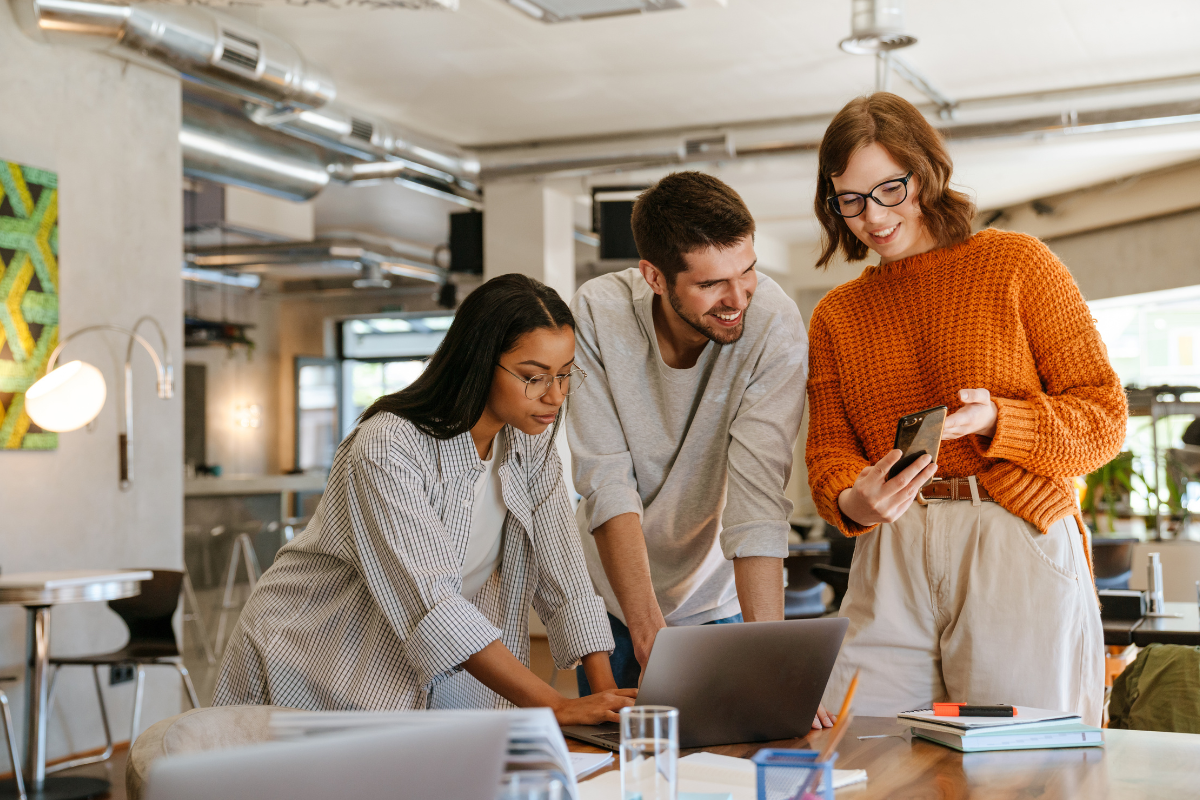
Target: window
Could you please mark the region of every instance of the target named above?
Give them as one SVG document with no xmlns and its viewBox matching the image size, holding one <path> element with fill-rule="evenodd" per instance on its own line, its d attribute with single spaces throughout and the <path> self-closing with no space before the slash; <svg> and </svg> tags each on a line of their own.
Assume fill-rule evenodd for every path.
<svg viewBox="0 0 1200 800">
<path fill-rule="evenodd" d="M 1094 301 L 1088 304 L 1107 349 L 1110 360 L 1125 387 L 1131 388 L 1200 386 L 1200 285 Z M 1134 453 L 1134 468 L 1145 480 L 1144 486 L 1136 482 L 1129 501 L 1134 514 L 1154 514 L 1152 493 L 1159 477 L 1165 482 L 1159 494 L 1164 511 L 1200 513 L 1200 487 L 1191 455 L 1182 440 L 1184 431 L 1194 418 L 1192 414 L 1176 414 L 1161 418 L 1152 431 L 1150 416 L 1135 415 L 1129 418 L 1124 450 Z M 1182 389 L 1165 399 L 1191 403 L 1200 401 L 1200 392 Z M 1171 491 L 1179 493 L 1171 498 L 1167 481 L 1175 484 Z M 1159 462 L 1157 472 L 1153 461 L 1156 450 Z"/>
<path fill-rule="evenodd" d="M 338 358 L 314 358 L 300 357 L 296 359 L 296 466 L 301 469 L 330 469 L 337 446 L 353 429 L 363 411 L 379 397 L 406 388 L 421 374 L 428 359 L 442 341 L 453 320 L 453 312 L 399 313 L 389 315 L 346 319 L 339 324 L 337 338 L 340 352 Z"/>
</svg>

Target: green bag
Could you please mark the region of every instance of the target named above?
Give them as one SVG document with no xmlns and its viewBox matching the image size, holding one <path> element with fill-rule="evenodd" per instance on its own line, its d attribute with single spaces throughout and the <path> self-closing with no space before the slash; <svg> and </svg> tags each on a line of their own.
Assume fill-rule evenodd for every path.
<svg viewBox="0 0 1200 800">
<path fill-rule="evenodd" d="M 1200 648 L 1176 645 L 1151 644 L 1140 651 L 1134 661 L 1114 680 L 1109 705 L 1109 728 L 1192 733 L 1200 733 Z"/>
</svg>

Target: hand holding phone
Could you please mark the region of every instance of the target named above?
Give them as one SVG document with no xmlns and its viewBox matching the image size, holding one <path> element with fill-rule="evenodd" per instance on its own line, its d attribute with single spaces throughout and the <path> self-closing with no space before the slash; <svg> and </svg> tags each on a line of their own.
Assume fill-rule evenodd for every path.
<svg viewBox="0 0 1200 800">
<path fill-rule="evenodd" d="M 998 416 L 998 408 L 992 400 L 989 390 L 983 388 L 959 390 L 959 399 L 964 405 L 946 419 L 941 436 L 944 440 L 956 439 L 967 435 L 974 434 L 990 438 L 995 435 Z"/>
<path fill-rule="evenodd" d="M 904 416 L 898 422 L 893 449 L 902 451 L 902 456 L 890 469 L 887 474 L 890 481 L 923 455 L 928 455 L 932 462 L 936 462 L 948 410 L 946 406 L 939 406 Z"/>
</svg>

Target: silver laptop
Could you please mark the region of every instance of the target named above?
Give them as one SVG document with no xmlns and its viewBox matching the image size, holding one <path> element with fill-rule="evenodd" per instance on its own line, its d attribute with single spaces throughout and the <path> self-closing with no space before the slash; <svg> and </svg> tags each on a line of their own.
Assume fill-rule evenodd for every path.
<svg viewBox="0 0 1200 800">
<path fill-rule="evenodd" d="M 499 715 L 493 719 L 458 722 L 320 735 L 298 741 L 274 742 L 167 757 L 154 762 L 147 783 L 146 800 L 262 800 L 266 798 L 286 798 L 290 800 L 327 800 L 344 797 L 360 800 L 445 797 L 466 800 L 495 800 L 507 748 L 508 720 Z"/>
<path fill-rule="evenodd" d="M 658 632 L 637 698 L 636 705 L 667 705 L 679 709 L 679 742 L 681 749 L 723 744 L 777 740 L 803 736 L 810 729 L 849 623 L 844 617 L 805 620 L 673 627 Z M 564 735 L 610 750 L 619 750 L 619 725 L 611 723 L 597 726 L 564 726 Z"/>
</svg>

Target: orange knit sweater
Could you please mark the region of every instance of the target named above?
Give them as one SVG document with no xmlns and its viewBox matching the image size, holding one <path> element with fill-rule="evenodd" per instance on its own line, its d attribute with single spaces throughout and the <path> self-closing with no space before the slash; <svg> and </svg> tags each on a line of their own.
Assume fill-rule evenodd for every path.
<svg viewBox="0 0 1200 800">
<path fill-rule="evenodd" d="M 959 389 L 988 388 L 1000 412 L 993 440 L 973 435 L 941 443 L 938 478 L 976 476 L 1001 506 L 1045 531 L 1060 518 L 1079 515 L 1072 478 L 1095 470 L 1118 454 L 1126 434 L 1126 398 L 1084 300 L 1065 266 L 1035 237 L 988 228 L 963 243 L 868 269 L 858 278 L 832 290 L 817 306 L 810 322 L 810 424 L 806 455 L 811 491 L 821 516 L 852 536 L 871 530 L 842 515 L 836 497 L 852 485 L 863 467 L 876 462 L 891 450 L 899 417 L 942 404 L 952 413 L 960 407 Z"/>
</svg>

